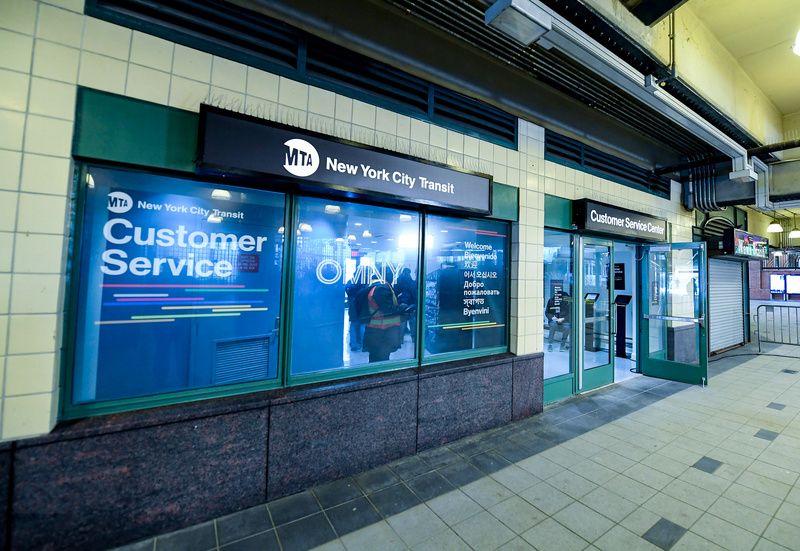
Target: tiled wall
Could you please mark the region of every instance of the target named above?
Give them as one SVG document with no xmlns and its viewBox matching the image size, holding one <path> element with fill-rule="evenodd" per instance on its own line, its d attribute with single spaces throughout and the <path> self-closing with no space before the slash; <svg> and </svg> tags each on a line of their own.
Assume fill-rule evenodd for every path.
<svg viewBox="0 0 800 551">
<path fill-rule="evenodd" d="M 692 217 L 678 206 L 678 184 L 673 184 L 673 201 L 659 199 L 543 160 L 543 128 L 521 121 L 518 151 L 501 147 L 358 101 L 82 15 L 83 0 L 0 0 L 0 382 L 0 441 L 46 433 L 53 427 L 57 412 L 66 237 L 72 164 L 69 159 L 77 84 L 194 111 L 205 101 L 273 120 L 444 163 L 490 173 L 498 182 L 520 187 L 520 222 L 514 226 L 512 278 L 511 349 L 520 355 L 542 350 L 542 261 L 544 192 L 572 199 L 587 197 L 671 219 L 674 240 L 690 240 Z"/>
</svg>

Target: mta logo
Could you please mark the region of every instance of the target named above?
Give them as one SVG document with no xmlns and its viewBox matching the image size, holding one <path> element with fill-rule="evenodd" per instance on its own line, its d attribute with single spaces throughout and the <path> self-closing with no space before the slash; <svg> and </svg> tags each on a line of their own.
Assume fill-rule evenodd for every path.
<svg viewBox="0 0 800 551">
<path fill-rule="evenodd" d="M 306 141 L 301 139 L 290 139 L 283 144 L 286 146 L 285 155 L 285 161 L 283 166 L 290 174 L 300 177 L 306 177 L 315 173 L 319 166 L 319 155 L 315 147 Z"/>
<path fill-rule="evenodd" d="M 128 211 L 132 208 L 133 202 L 132 198 L 126 193 L 119 191 L 115 191 L 108 194 L 108 203 L 107 207 L 110 212 L 118 214 L 124 213 Z"/>
</svg>

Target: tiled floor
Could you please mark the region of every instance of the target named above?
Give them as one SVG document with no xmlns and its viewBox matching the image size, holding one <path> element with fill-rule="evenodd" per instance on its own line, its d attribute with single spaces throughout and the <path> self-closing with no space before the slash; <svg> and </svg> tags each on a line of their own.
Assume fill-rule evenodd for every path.
<svg viewBox="0 0 800 551">
<path fill-rule="evenodd" d="M 128 549 L 249 550 L 287 550 L 315 548 L 328 550 L 459 549 L 548 550 L 693 550 L 697 549 L 760 550 L 800 549 L 800 374 L 784 372 L 800 370 L 798 347 L 774 347 L 770 352 L 791 357 L 733 355 L 710 364 L 711 386 L 702 388 L 642 377 L 564 403 L 530 419 L 470 437 L 373 470 L 182 531 L 139 542 Z"/>
</svg>

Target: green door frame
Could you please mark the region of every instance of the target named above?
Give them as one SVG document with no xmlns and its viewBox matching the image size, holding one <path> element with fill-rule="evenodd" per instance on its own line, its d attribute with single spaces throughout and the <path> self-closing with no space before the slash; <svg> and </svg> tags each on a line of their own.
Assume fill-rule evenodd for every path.
<svg viewBox="0 0 800 551">
<path fill-rule="evenodd" d="M 643 374 L 654 377 L 694 384 L 707 384 L 708 349 L 707 330 L 708 309 L 707 298 L 707 255 L 704 241 L 691 243 L 678 243 L 649 246 L 643 246 L 640 264 L 640 285 L 641 308 L 637 361 Z M 660 252 L 676 250 L 695 250 L 694 261 L 698 274 L 698 287 L 700 310 L 700 317 L 694 318 L 677 316 L 647 314 L 653 292 L 650 283 L 650 254 Z M 690 323 L 699 328 L 699 347 L 697 363 L 675 360 L 664 357 L 663 351 L 668 350 L 669 335 L 666 326 L 669 321 L 676 322 Z M 651 355 L 649 350 L 650 340 L 650 323 L 653 320 L 665 322 L 664 334 L 665 344 L 663 349 Z M 658 300 L 666 300 L 669 290 L 659 290 Z M 673 266 L 666 265 L 665 274 L 672 273 Z"/>
<path fill-rule="evenodd" d="M 580 236 L 576 253 L 577 266 L 580 270 L 580 274 L 576 279 L 574 303 L 577 309 L 573 330 L 576 383 L 576 390 L 579 394 L 613 383 L 614 371 L 613 336 L 615 331 L 614 292 L 613 283 L 614 249 L 613 240 L 609 239 L 586 236 Z M 584 267 L 584 248 L 588 245 L 607 247 L 609 252 L 607 279 L 609 308 L 608 317 L 608 359 L 608 363 L 589 369 L 584 369 L 585 333 L 585 315 L 584 298 L 585 279 L 583 271 Z"/>
</svg>

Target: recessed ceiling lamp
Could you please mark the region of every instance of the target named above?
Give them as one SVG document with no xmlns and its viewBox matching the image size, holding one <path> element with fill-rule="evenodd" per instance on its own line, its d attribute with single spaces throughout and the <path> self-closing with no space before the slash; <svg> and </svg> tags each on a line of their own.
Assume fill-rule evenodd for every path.
<svg viewBox="0 0 800 551">
<path fill-rule="evenodd" d="M 792 50 L 794 54 L 800 56 L 800 31 L 798 31 Z"/>
<path fill-rule="evenodd" d="M 767 232 L 770 233 L 780 233 L 784 231 L 784 229 L 777 219 L 773 219 L 773 221 L 771 222 L 767 228 Z"/>
</svg>

